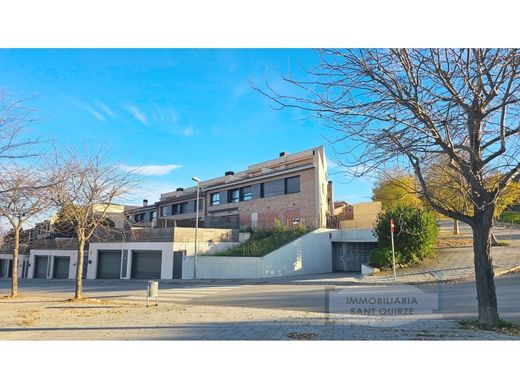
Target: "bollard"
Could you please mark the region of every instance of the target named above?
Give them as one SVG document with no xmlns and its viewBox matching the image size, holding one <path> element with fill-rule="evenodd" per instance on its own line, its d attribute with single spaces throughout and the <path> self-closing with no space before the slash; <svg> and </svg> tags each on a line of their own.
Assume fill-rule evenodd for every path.
<svg viewBox="0 0 520 390">
<path fill-rule="evenodd" d="M 148 281 L 147 290 L 147 308 L 149 305 L 149 300 L 155 298 L 155 305 L 158 306 L 158 282 L 156 281 Z"/>
</svg>

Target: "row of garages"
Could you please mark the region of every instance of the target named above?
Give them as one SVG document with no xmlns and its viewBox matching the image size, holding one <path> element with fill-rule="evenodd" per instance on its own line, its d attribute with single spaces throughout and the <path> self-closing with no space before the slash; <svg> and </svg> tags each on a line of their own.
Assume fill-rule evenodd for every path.
<svg viewBox="0 0 520 390">
<path fill-rule="evenodd" d="M 194 249 L 194 243 L 150 242 L 134 242 L 132 243 L 91 243 L 89 249 L 84 255 L 83 277 L 87 279 L 177 279 L 187 278 L 193 272 L 186 264 L 186 256 L 193 255 Z M 39 279 L 75 279 L 77 266 L 77 252 L 73 250 L 51 249 L 32 249 L 29 255 L 20 255 L 20 262 L 19 277 Z M 0 278 L 11 278 L 10 263 L 12 256 L 8 254 L 0 254 Z M 201 252 L 226 249 L 237 243 L 199 243 Z"/>
<path fill-rule="evenodd" d="M 85 252 L 83 274 L 83 278 L 94 279 L 162 279 L 164 275 L 163 268 L 163 251 L 159 250 L 98 250 L 90 259 Z M 77 266 L 77 252 L 60 250 L 32 251 L 30 256 L 20 256 L 19 278 L 48 279 L 75 279 Z M 177 251 L 173 253 L 171 274 L 170 278 L 181 279 L 185 251 Z M 0 278 L 10 278 L 12 274 L 12 261 L 10 255 L 0 255 L 5 257 L 0 258 Z"/>
</svg>

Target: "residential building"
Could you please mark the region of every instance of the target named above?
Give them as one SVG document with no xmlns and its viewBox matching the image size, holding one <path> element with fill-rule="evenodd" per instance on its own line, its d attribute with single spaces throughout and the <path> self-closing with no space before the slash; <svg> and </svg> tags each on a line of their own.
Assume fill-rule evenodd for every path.
<svg viewBox="0 0 520 390">
<path fill-rule="evenodd" d="M 201 226 L 208 227 L 232 227 L 253 228 L 273 225 L 277 220 L 285 224 L 305 223 L 317 227 L 326 227 L 327 218 L 333 214 L 332 182 L 327 181 L 327 169 L 324 148 L 320 146 L 315 148 L 293 154 L 282 152 L 277 158 L 248 166 L 246 170 L 238 172 L 228 171 L 222 176 L 200 182 L 199 215 Z M 145 201 L 142 207 L 129 210 L 125 212 L 128 220 L 136 226 L 158 227 L 181 226 L 193 226 L 196 218 L 196 185 L 189 188 L 178 188 L 174 191 L 162 194 L 159 201 L 152 206 Z"/>
</svg>

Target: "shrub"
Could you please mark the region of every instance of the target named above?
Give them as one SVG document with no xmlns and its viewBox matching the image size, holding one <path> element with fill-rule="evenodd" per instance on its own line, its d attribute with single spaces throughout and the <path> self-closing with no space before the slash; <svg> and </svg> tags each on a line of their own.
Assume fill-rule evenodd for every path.
<svg viewBox="0 0 520 390">
<path fill-rule="evenodd" d="M 403 264 L 419 262 L 434 254 L 439 230 L 434 217 L 430 211 L 407 207 L 399 207 L 387 210 L 378 215 L 376 222 L 375 232 L 378 238 L 379 248 L 390 250 L 390 262 L 391 260 L 391 244 L 390 221 L 393 217 L 395 223 L 394 240 L 396 253 L 400 252 L 400 259 L 399 263 Z M 381 257 L 382 253 L 374 255 Z"/>
<path fill-rule="evenodd" d="M 378 248 L 371 251 L 369 255 L 369 265 L 379 268 L 387 268 L 393 266 L 392 253 L 391 248 Z M 395 256 L 396 264 L 401 264 L 403 259 L 401 253 L 396 251 Z"/>
</svg>

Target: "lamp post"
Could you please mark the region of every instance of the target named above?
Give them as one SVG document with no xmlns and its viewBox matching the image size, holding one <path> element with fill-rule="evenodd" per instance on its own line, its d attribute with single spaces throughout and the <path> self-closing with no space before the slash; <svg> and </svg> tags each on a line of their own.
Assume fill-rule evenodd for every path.
<svg viewBox="0 0 520 390">
<path fill-rule="evenodd" d="M 199 201 L 200 183 L 200 179 L 197 177 L 193 177 L 192 180 L 197 183 L 196 200 L 196 205 L 195 203 L 196 211 L 195 231 L 194 260 L 193 279 L 196 279 L 196 264 L 198 256 L 198 233 L 199 211 Z"/>
</svg>

